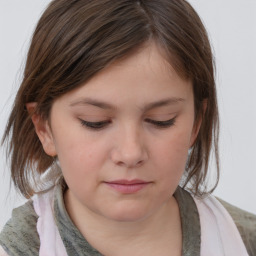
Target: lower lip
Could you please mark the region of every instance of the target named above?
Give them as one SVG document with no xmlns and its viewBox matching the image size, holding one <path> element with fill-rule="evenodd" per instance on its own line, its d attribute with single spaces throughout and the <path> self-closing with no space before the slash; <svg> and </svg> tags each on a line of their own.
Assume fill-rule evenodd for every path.
<svg viewBox="0 0 256 256">
<path fill-rule="evenodd" d="M 147 183 L 131 184 L 124 184 L 108 183 L 104 183 L 106 184 L 115 190 L 121 193 L 126 194 L 130 194 L 135 193 L 143 189 L 151 183 Z"/>
</svg>

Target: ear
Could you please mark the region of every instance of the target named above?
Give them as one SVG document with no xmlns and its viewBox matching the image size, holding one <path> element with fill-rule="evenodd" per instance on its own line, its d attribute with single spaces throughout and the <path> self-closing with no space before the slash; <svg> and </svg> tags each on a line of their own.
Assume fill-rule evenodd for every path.
<svg viewBox="0 0 256 256">
<path fill-rule="evenodd" d="M 57 155 L 54 141 L 53 136 L 48 120 L 45 120 L 41 115 L 36 112 L 37 104 L 36 102 L 31 102 L 26 104 L 26 107 L 29 114 L 34 125 L 35 129 L 36 132 L 46 154 L 50 156 L 55 156 Z"/>
<path fill-rule="evenodd" d="M 207 105 L 207 100 L 205 99 L 202 104 L 203 104 L 202 109 L 203 107 L 202 111 L 203 109 L 202 113 L 197 119 L 194 123 L 193 131 L 192 132 L 190 142 L 190 146 L 191 148 L 194 144 L 198 135 L 202 122 L 203 119 L 206 111 Z"/>
</svg>

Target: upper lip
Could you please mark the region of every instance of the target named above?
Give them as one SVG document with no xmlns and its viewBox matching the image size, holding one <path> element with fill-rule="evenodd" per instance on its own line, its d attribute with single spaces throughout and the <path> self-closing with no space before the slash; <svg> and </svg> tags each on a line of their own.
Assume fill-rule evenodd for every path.
<svg viewBox="0 0 256 256">
<path fill-rule="evenodd" d="M 113 184 L 128 185 L 139 184 L 143 184 L 150 183 L 150 182 L 138 179 L 129 180 L 123 179 L 119 179 L 121 180 L 106 181 L 106 183 Z"/>
</svg>

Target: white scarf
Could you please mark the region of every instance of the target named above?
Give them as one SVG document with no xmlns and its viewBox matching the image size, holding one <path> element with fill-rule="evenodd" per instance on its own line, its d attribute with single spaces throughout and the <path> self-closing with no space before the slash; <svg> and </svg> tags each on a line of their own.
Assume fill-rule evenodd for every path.
<svg viewBox="0 0 256 256">
<path fill-rule="evenodd" d="M 201 256 L 248 256 L 246 249 L 238 230 L 230 215 L 217 199 L 210 195 L 206 198 L 201 200 L 194 198 L 194 200 L 197 206 L 200 218 L 201 232 Z M 48 192 L 47 194 L 33 197 L 34 207 L 38 216 L 37 229 L 40 239 L 40 247 L 39 256 L 68 256 L 54 220 L 53 209 L 53 192 Z"/>
<path fill-rule="evenodd" d="M 38 216 L 39 216 L 37 224 L 37 229 L 40 239 L 40 245 L 39 256 L 68 256 L 65 247 L 61 238 L 56 224 L 54 218 L 54 209 L 53 211 L 54 203 L 54 194 L 51 190 L 47 193 L 39 196 L 37 195 L 33 197 L 34 208 Z"/>
<path fill-rule="evenodd" d="M 227 211 L 219 201 L 214 197 L 210 195 L 206 198 L 202 200 L 194 199 L 197 206 L 200 218 L 201 232 L 201 256 L 248 256 L 248 254 L 239 232 L 232 218 Z"/>
</svg>

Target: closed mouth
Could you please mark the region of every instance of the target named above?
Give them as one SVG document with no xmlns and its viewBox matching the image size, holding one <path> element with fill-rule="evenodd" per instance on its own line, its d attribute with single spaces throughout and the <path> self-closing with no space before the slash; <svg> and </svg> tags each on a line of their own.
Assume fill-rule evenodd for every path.
<svg viewBox="0 0 256 256">
<path fill-rule="evenodd" d="M 153 182 L 149 182 L 137 179 L 132 180 L 128 180 L 122 179 L 124 180 L 115 180 L 107 182 L 103 182 L 107 185 L 116 191 L 121 193 L 124 194 L 132 194 L 137 192 L 141 190 L 146 187 Z"/>
<path fill-rule="evenodd" d="M 104 183 L 113 184 L 126 185 L 130 185 L 143 184 L 152 183 L 147 181 L 136 179 L 131 180 L 121 179 L 122 180 L 118 180 L 108 181 Z"/>
</svg>

